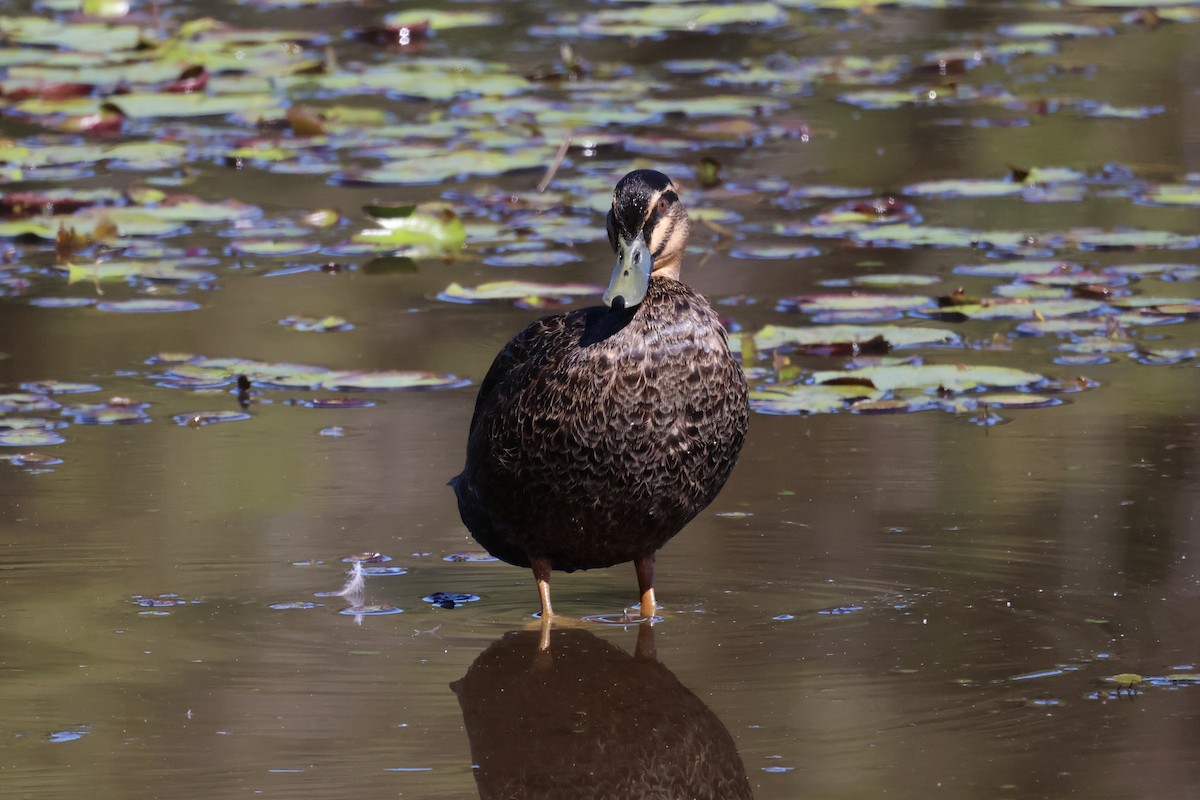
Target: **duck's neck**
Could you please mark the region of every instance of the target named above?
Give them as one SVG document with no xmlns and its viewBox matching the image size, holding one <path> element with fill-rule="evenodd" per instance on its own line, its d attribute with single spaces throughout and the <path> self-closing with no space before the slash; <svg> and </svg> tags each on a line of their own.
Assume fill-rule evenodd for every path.
<svg viewBox="0 0 1200 800">
<path fill-rule="evenodd" d="M 678 281 L 680 278 L 681 256 L 677 254 L 661 256 L 654 264 L 653 275 L 671 279 Z"/>
</svg>

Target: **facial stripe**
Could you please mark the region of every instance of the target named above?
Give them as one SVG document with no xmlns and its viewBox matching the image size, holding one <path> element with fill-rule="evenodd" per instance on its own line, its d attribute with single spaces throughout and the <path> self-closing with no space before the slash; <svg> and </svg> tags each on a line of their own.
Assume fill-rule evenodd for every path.
<svg viewBox="0 0 1200 800">
<path fill-rule="evenodd" d="M 659 258 L 667 245 L 672 239 L 679 220 L 677 217 L 670 217 L 668 226 L 662 231 L 656 243 L 647 242 L 651 248 L 652 257 L 656 259 Z M 655 232 L 659 232 L 656 228 Z"/>
</svg>

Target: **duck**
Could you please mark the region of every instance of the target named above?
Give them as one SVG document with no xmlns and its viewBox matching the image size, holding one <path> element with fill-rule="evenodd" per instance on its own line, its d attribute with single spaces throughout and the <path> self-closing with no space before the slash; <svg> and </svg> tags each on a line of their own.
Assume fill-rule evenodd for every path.
<svg viewBox="0 0 1200 800">
<path fill-rule="evenodd" d="M 679 279 L 691 223 L 676 184 L 662 172 L 639 168 L 617 181 L 605 226 L 616 260 L 602 304 L 545 317 L 524 328 L 500 350 L 481 383 L 468 432 L 463 472 L 451 480 L 462 521 L 478 543 L 494 558 L 534 572 L 544 626 L 552 617 L 550 573 L 605 568 L 632 561 L 638 582 L 640 619 L 654 622 L 657 609 L 654 581 L 656 553 L 716 498 L 733 470 L 745 439 L 749 414 L 747 384 L 719 317 L 706 299 Z"/>
</svg>

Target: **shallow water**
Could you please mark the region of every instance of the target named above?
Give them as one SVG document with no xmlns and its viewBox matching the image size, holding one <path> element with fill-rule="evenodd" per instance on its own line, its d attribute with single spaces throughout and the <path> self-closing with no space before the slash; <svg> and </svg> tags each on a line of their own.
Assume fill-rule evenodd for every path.
<svg viewBox="0 0 1200 800">
<path fill-rule="evenodd" d="M 61 464 L 0 463 L 0 782 L 6 797 L 398 796 L 456 799 L 490 791 L 472 747 L 496 743 L 450 688 L 509 632 L 529 626 L 538 601 L 529 574 L 503 564 L 446 558 L 478 549 L 461 525 L 446 479 L 458 471 L 477 384 L 502 342 L 542 312 L 503 304 L 461 305 L 436 299 L 449 284 L 511 279 L 602 283 L 611 257 L 583 187 L 606 186 L 632 166 L 659 166 L 682 182 L 689 207 L 718 209 L 735 242 L 698 223 L 685 279 L 716 300 L 736 331 L 811 323 L 811 316 L 776 309 L 781 298 L 848 291 L 826 283 L 879 272 L 936 276 L 937 285 L 883 290 L 943 296 L 959 286 L 985 296 L 1008 279 L 962 275 L 955 266 L 997 263 L 1044 248 L 874 247 L 852 236 L 781 236 L 774 225 L 806 222 L 842 201 L 782 196 L 810 184 L 863 188 L 867 199 L 930 179 L 1006 178 L 1011 167 L 1072 167 L 1079 197 L 1046 203 L 1026 197 L 938 198 L 907 194 L 928 225 L 1049 234 L 1126 227 L 1196 236 L 1200 202 L 1162 205 L 1145 201 L 1155 182 L 1200 184 L 1200 65 L 1193 24 L 1126 22 L 1120 14 L 996 2 L 949 10 L 893 9 L 870 14 L 789 9 L 786 24 L 644 38 L 536 35 L 558 4 L 524 4 L 505 13 L 503 36 L 448 30 L 416 52 L 371 49 L 336 32 L 380 21 L 382 8 L 265 10 L 215 3 L 179 5 L 173 19 L 209 14 L 247 26 L 327 30 L 342 64 L 447 56 L 502 60 L 518 75 L 554 61 L 562 37 L 602 71 L 661 83 L 661 97 L 711 95 L 713 65 L 682 67 L 678 60 L 898 54 L 902 75 L 870 86 L 1004 87 L 1052 107 L 964 101 L 868 110 L 838 97 L 862 89 L 845 74 L 811 85 L 776 81 L 733 92 L 781 102 L 751 141 L 699 137 L 706 120 L 669 114 L 612 131 L 638 137 L 590 156 L 574 149 L 554 181 L 577 211 L 561 228 L 552 212 L 534 226 L 580 259 L 560 267 L 496 268 L 482 260 L 524 245 L 468 242 L 465 259 L 419 259 L 414 271 L 376 274 L 334 247 L 367 223 L 361 205 L 449 198 L 473 221 L 466 199 L 490 186 L 531 199 L 541 167 L 437 186 L 351 186 L 253 163 L 235 171 L 222 156 L 196 151 L 185 191 L 213 201 L 230 197 L 261 206 L 260 222 L 294 224 L 315 208 L 339 209 L 341 225 L 306 232 L 322 251 L 298 257 L 243 257 L 230 250 L 237 223 L 198 223 L 163 243 L 205 249 L 215 281 L 178 288 L 103 283 L 104 299 L 175 295 L 201 304 L 197 311 L 138 315 L 32 305 L 39 297 L 97 298 L 96 287 L 51 273 L 53 243 L 14 240 L 0 311 L 0 394 L 40 379 L 95 383 L 100 392 L 52 397 L 61 404 L 129 397 L 149 404 L 145 424 L 66 425 L 62 444 L 0 448 L 0 458 L 33 450 Z M 937 321 L 906 314 L 895 325 L 947 327 L 972 346 L 898 350 L 933 363 L 1011 366 L 1091 387 L 1052 394 L 1062 405 L 888 414 L 754 415 L 744 455 L 721 497 L 660 554 L 654 652 L 668 675 L 581 638 L 563 637 L 624 664 L 631 698 L 653 686 L 681 687 L 682 728 L 729 731 L 754 797 L 1186 798 L 1200 785 L 1200 686 L 1190 679 L 1200 661 L 1200 565 L 1196 357 L 1150 366 L 1120 351 L 1096 366 L 1055 364 L 1067 336 L 1020 336 L 1014 320 Z M 169 389 L 154 354 L 177 352 L 361 370 L 428 370 L 470 378 L 465 389 L 360 393 L 374 408 L 307 408 L 303 401 L 348 393 L 255 388 L 248 420 L 189 427 L 173 416 L 238 409 L 234 389 Z M 512 722 L 529 739 L 527 775 L 555 761 L 545 749 L 576 732 L 607 739 L 614 765 L 636 764 L 633 747 L 657 736 L 604 711 L 595 694 L 620 690 L 585 672 L 576 689 Z M 1103 36 L 1035 38 L 1049 53 L 1002 60 L 945 79 L 917 68 L 935 48 L 997 44 L 999 26 L 1024 20 L 1097 25 Z M 1044 254 L 1092 269 L 1170 262 L 1181 279 L 1133 281 L 1132 296 L 1196 298 L 1195 242 L 1164 250 L 1052 245 Z M 619 612 L 637 599 L 632 567 L 555 577 L 555 609 L 569 619 Z M 338 614 L 348 554 L 385 552 L 406 574 L 367 578 L 366 601 L 404 609 L 386 617 Z M 476 117 L 465 104 L 350 93 L 355 104 L 386 109 L 396 125 Z M 129 187 L 180 169 L 128 171 L 98 165 L 62 182 L 32 172 L 9 189 Z M 1134 327 L 1127 340 L 1143 349 L 1197 347 L 1200 325 L 1191 312 L 1170 325 Z M 572 682 L 572 647 L 563 643 L 558 662 L 519 667 L 499 680 Z M 296 313 L 346 316 L 354 331 L 302 334 L 277 323 Z M 639 647 L 636 626 L 578 624 L 632 656 Z M 738 258 L 736 249 L 770 245 L 818 247 L 813 258 Z M 522 95 L 584 108 L 587 90 L 537 85 Z M 1089 115 L 1079 100 L 1162 110 L 1129 119 Z M 846 358 L 781 353 L 804 375 L 842 367 Z M 237 119 L 207 119 L 221 145 L 257 132 Z M 695 173 L 704 154 L 725 166 L 723 185 L 702 191 Z M 39 122 L 6 115 L 0 133 L 31 142 Z M 447 610 L 421 600 L 437 592 L 475 594 L 480 600 Z M 759 386 L 785 383 L 776 359 L 758 352 Z M 135 120 L 116 141 L 153 140 L 157 123 Z M 171 123 L 184 141 L 209 136 L 187 119 Z M 336 261 L 342 271 L 273 273 Z M 1105 680 L 1127 672 L 1147 677 L 1137 686 Z M 334 145 L 333 166 L 357 156 Z M 57 409 L 1 417 L 60 417 Z"/>
</svg>

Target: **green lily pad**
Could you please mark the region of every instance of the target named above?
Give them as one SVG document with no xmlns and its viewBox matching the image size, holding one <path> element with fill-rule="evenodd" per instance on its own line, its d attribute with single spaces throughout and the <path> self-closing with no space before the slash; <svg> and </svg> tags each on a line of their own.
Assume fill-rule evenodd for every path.
<svg viewBox="0 0 1200 800">
<path fill-rule="evenodd" d="M 181 222 L 237 222 L 257 218 L 263 213 L 260 207 L 232 199 L 219 202 L 206 202 L 187 196 L 174 196 L 166 198 L 152 207 L 145 207 L 140 210 L 150 216 L 160 219 Z"/>
<path fill-rule="evenodd" d="M 592 36 L 611 36 L 641 38 L 662 36 L 669 31 L 714 31 L 732 25 L 778 25 L 786 21 L 786 15 L 776 4 L 769 2 L 750 2 L 731 4 L 707 3 L 700 2 L 675 5 L 658 3 L 632 8 L 607 9 L 587 15 L 579 22 L 578 29 L 582 34 Z"/>
<path fill-rule="evenodd" d="M 60 444 L 66 441 L 62 435 L 52 430 L 41 428 L 18 428 L 16 429 L 0 429 L 0 447 L 36 447 Z"/>
<path fill-rule="evenodd" d="M 432 203 L 408 207 L 405 214 L 376 219 L 381 227 L 358 232 L 351 239 L 351 243 L 362 243 L 393 250 L 414 246 L 429 246 L 449 252 L 461 248 L 466 240 L 466 230 L 460 217 L 449 205 Z"/>
<path fill-rule="evenodd" d="M 1031 243 L 1029 234 L 1017 231 L 985 231 L 956 228 L 927 226 L 899 223 L 855 231 L 851 238 L 861 243 L 879 247 L 956 247 L 967 248 L 984 247 L 1007 251 L 1019 251 L 1029 247 Z"/>
<path fill-rule="evenodd" d="M 78 404 L 64 407 L 61 412 L 63 416 L 70 417 L 77 425 L 126 425 L 147 423 L 152 420 L 145 411 L 146 404 L 110 401 L 102 403 Z"/>
<path fill-rule="evenodd" d="M 928 296 L 918 295 L 893 295 L 869 293 L 810 295 L 782 299 L 779 304 L 781 309 L 812 313 L 831 311 L 874 311 L 878 310 L 901 311 L 927 307 L 935 304 L 934 299 Z"/>
<path fill-rule="evenodd" d="M 1081 249 L 1090 250 L 1131 250 L 1154 249 L 1193 249 L 1200 246 L 1200 236 L 1186 235 L 1163 231 L 1131 230 L 1104 231 L 1096 229 L 1073 229 L 1066 234 L 1065 240 Z"/>
<path fill-rule="evenodd" d="M 501 281 L 481 284 L 473 288 L 453 283 L 437 295 L 439 299 L 461 303 L 477 303 L 498 300 L 555 300 L 561 302 L 569 302 L 573 298 L 585 296 L 597 296 L 603 291 L 602 287 L 589 284 L 570 283 L 556 284 L 525 281 Z"/>
<path fill-rule="evenodd" d="M 946 329 L 915 326 L 885 325 L 825 325 L 805 327 L 792 327 L 768 325 L 753 335 L 753 343 L 758 350 L 769 351 L 788 345 L 794 345 L 806 348 L 847 344 L 851 345 L 865 343 L 882 337 L 892 348 L 938 345 L 957 345 L 962 342 L 958 334 Z"/>
<path fill-rule="evenodd" d="M 252 418 L 250 414 L 243 412 L 227 410 L 215 411 L 195 412 L 175 415 L 172 419 L 177 425 L 196 428 L 218 423 L 248 420 Z"/>
<path fill-rule="evenodd" d="M 944 179 L 942 180 L 924 181 L 905 186 L 903 192 L 909 195 L 948 198 L 976 198 L 1020 195 L 1024 189 L 1023 184 L 1007 179 Z"/>
<path fill-rule="evenodd" d="M 975 265 L 960 265 L 953 268 L 954 273 L 965 275 L 993 277 L 1022 278 L 1033 276 L 1064 274 L 1076 272 L 1082 269 L 1077 263 L 1058 260 L 1017 260 L 1015 261 L 999 261 Z"/>
<path fill-rule="evenodd" d="M 491 266 L 506 267 L 554 267 L 583 260 L 581 255 L 568 250 L 556 249 L 554 250 L 540 250 L 530 251 L 526 250 L 490 255 L 485 258 L 483 262 Z"/>
<path fill-rule="evenodd" d="M 939 390 L 949 392 L 967 392 L 983 387 L 996 388 L 1013 388 L 1038 385 L 1047 379 L 1042 375 L 1008 367 L 968 365 L 921 365 L 866 367 L 858 370 L 838 371 L 825 371 L 814 373 L 812 379 L 815 384 L 827 384 L 841 382 L 863 382 L 882 391 L 892 391 L 903 389 Z"/>
<path fill-rule="evenodd" d="M 322 388 L 334 391 L 359 391 L 457 388 L 468 385 L 470 381 L 451 375 L 414 371 L 391 370 L 374 372 L 357 371 L 335 372 L 326 377 L 322 383 Z"/>
<path fill-rule="evenodd" d="M 1200 186 L 1187 184 L 1160 184 L 1138 195 L 1139 202 L 1157 205 L 1176 206 L 1200 206 Z"/>
<path fill-rule="evenodd" d="M 321 317 L 298 315 L 291 315 L 280 320 L 279 324 L 300 332 L 337 332 L 353 330 L 355 326 L 344 318 L 337 316 L 329 316 Z"/>
<path fill-rule="evenodd" d="M 1060 405 L 1064 402 L 1061 398 L 1033 393 L 1012 392 L 1014 393 L 988 393 L 977 398 L 978 404 L 992 407 L 1007 408 L 1039 408 Z"/>
<path fill-rule="evenodd" d="M 321 248 L 318 243 L 310 241 L 290 239 L 275 240 L 271 239 L 244 239 L 231 242 L 230 247 L 230 252 L 237 255 L 282 257 L 303 255 L 317 252 Z"/>
<path fill-rule="evenodd" d="M 1001 26 L 997 31 L 1003 36 L 1034 39 L 1051 38 L 1071 38 L 1097 36 L 1113 33 L 1110 29 L 1088 25 L 1059 22 L 1028 22 Z"/>
<path fill-rule="evenodd" d="M 101 391 L 101 387 L 95 384 L 52 380 L 24 382 L 19 385 L 22 390 L 37 395 L 72 394 L 90 393 Z"/>
<path fill-rule="evenodd" d="M 198 303 L 186 300 L 169 298 L 135 298 L 124 300 L 103 301 L 96 304 L 96 308 L 102 311 L 126 313 L 165 313 L 196 310 L 202 307 Z"/>
<path fill-rule="evenodd" d="M 441 59 L 427 58 L 417 62 L 392 63 L 386 66 L 373 67 L 352 73 L 336 73 L 319 76 L 299 76 L 281 79 L 279 83 L 285 87 L 299 89 L 310 87 L 338 95 L 377 93 L 444 101 L 465 95 L 506 98 L 527 91 L 532 85 L 525 77 L 508 73 L 504 66 L 465 59 Z"/>
<path fill-rule="evenodd" d="M 176 282 L 180 283 L 213 281 L 216 276 L 210 272 L 186 268 L 172 262 L 140 261 L 120 261 L 89 264 L 67 264 L 68 283 L 87 282 L 98 282 L 137 279 L 158 282 Z"/>
<path fill-rule="evenodd" d="M 391 184 L 404 185 L 437 184 L 452 180 L 459 180 L 471 176 L 493 176 L 524 169 L 544 168 L 554 159 L 551 148 L 534 147 L 507 152 L 465 150 L 392 162 L 379 167 L 345 172 L 335 177 L 339 182 L 349 184 Z"/>
<path fill-rule="evenodd" d="M 878 273 L 877 274 L 858 276 L 850 279 L 851 283 L 855 285 L 883 288 L 892 287 L 919 286 L 927 286 L 940 283 L 943 279 L 935 275 Z"/>
<path fill-rule="evenodd" d="M 962 5 L 962 0 L 779 0 L 780 4 L 787 7 L 816 10 L 856 11 L 869 14 L 882 9 L 893 8 L 914 8 L 937 9 L 949 8 Z"/>
<path fill-rule="evenodd" d="M 1077 107 L 1088 117 L 1138 120 L 1147 119 L 1165 112 L 1165 107 L 1160 105 L 1156 106 L 1118 106 L 1104 102 L 1084 101 L 1077 103 Z"/>
<path fill-rule="evenodd" d="M 0 413 L 17 412 L 38 412 L 60 409 L 60 404 L 49 397 L 40 393 L 24 392 L 15 392 L 13 393 L 0 393 Z"/>
<path fill-rule="evenodd" d="M 445 30 L 463 27 L 495 26 L 501 23 L 501 18 L 498 14 L 480 11 L 424 9 L 412 9 L 391 13 L 385 16 L 383 24 L 388 27 L 398 27 L 410 25 L 426 25 L 433 30 Z"/>
<path fill-rule="evenodd" d="M 812 414 L 833 413 L 845 409 L 848 404 L 856 400 L 881 398 L 883 391 L 869 387 L 854 385 L 798 385 L 787 387 L 776 387 L 750 392 L 750 407 L 759 413 L 772 414 Z"/>
<path fill-rule="evenodd" d="M 916 312 L 920 315 L 936 318 L 951 317 L 961 319 L 986 320 L 1012 320 L 1045 319 L 1067 316 L 1081 316 L 1099 313 L 1106 308 L 1105 303 L 1098 300 L 1080 299 L 1014 300 L 1010 301 L 1000 300 L 989 303 L 963 305 L 948 307 L 943 310 Z"/>
<path fill-rule="evenodd" d="M 713 95 L 708 97 L 692 98 L 655 98 L 640 100 L 633 105 L 636 110 L 654 115 L 681 114 L 689 117 L 743 115 L 751 115 L 784 107 L 781 101 L 765 98 L 741 95 Z"/>
<path fill-rule="evenodd" d="M 107 53 L 120 50 L 131 50 L 137 46 L 141 38 L 141 29 L 137 26 L 89 22 L 67 23 L 40 17 L 0 17 L 0 32 L 7 40 L 17 44 L 61 48 L 92 53 Z"/>
<path fill-rule="evenodd" d="M 1073 6 L 1092 8 L 1160 8 L 1190 6 L 1197 5 L 1200 0 L 1066 0 L 1068 5 Z"/>
<path fill-rule="evenodd" d="M 749 245 L 735 248 L 729 252 L 732 257 L 742 259 L 771 260 L 790 260 L 820 256 L 822 252 L 819 248 L 792 244 L 767 245 Z"/>
</svg>

